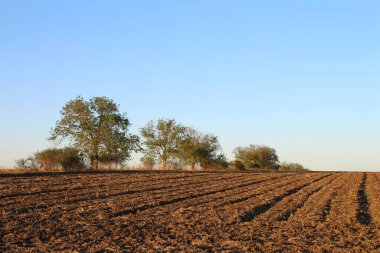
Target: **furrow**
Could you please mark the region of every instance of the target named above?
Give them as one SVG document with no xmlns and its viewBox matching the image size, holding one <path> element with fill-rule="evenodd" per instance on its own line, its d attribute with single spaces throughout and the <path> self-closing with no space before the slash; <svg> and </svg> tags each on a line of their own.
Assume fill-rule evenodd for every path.
<svg viewBox="0 0 380 253">
<path fill-rule="evenodd" d="M 279 202 L 285 198 L 294 194 L 298 192 L 302 189 L 312 184 L 321 180 L 326 177 L 330 176 L 331 175 L 325 175 L 321 177 L 312 181 L 312 182 L 304 184 L 295 188 L 291 189 L 280 195 L 263 204 L 259 205 L 255 207 L 251 210 L 247 211 L 242 215 L 238 219 L 242 222 L 250 222 L 256 218 L 257 216 L 266 212 L 276 205 Z"/>
<path fill-rule="evenodd" d="M 368 225 L 371 224 L 372 220 L 371 215 L 369 211 L 368 198 L 367 200 L 366 189 L 366 185 L 367 173 L 364 173 L 362 180 L 360 184 L 357 196 L 358 198 L 358 206 L 356 218 L 357 217 L 358 222 L 364 225 Z"/>
<path fill-rule="evenodd" d="M 14 211 L 17 213 L 24 213 L 33 211 L 41 209 L 45 209 L 56 206 L 69 205 L 78 203 L 82 202 L 102 200 L 113 198 L 121 196 L 134 194 L 165 190 L 168 189 L 172 189 L 178 187 L 182 187 L 187 186 L 196 185 L 200 183 L 217 182 L 223 180 L 229 179 L 233 179 L 239 180 L 239 177 L 233 177 L 229 176 L 227 177 L 216 178 L 201 180 L 203 181 L 196 181 L 186 182 L 182 184 L 175 184 L 177 185 L 168 184 L 170 185 L 149 188 L 141 189 L 135 188 L 131 190 L 123 191 L 114 193 L 110 193 L 106 191 L 101 195 L 97 195 L 89 197 L 77 199 L 72 199 L 72 196 L 70 196 L 70 200 L 59 202 L 50 203 L 39 205 L 28 206 Z M 84 194 L 82 192 L 81 196 Z"/>
<path fill-rule="evenodd" d="M 301 209 L 305 207 L 305 203 L 307 203 L 310 198 L 311 198 L 322 190 L 327 188 L 336 179 L 335 177 L 331 178 L 333 179 L 325 178 L 329 180 L 325 183 L 325 179 L 318 182 L 318 184 L 322 184 L 319 186 L 314 186 L 317 188 L 313 189 L 306 189 L 306 188 L 299 192 L 301 196 L 296 196 L 296 200 L 290 200 L 290 202 L 284 204 L 287 206 L 290 206 L 290 208 L 281 214 L 276 220 L 282 222 L 286 221 L 297 212 Z M 305 191 L 304 193 L 302 192 Z"/>
<path fill-rule="evenodd" d="M 336 197 L 338 192 L 342 187 L 343 186 L 340 186 L 331 193 L 328 199 L 325 203 L 322 209 L 321 216 L 320 214 L 319 221 L 324 222 L 325 222 L 327 218 L 330 213 L 331 209 L 331 206 L 333 201 Z"/>
<path fill-rule="evenodd" d="M 247 183 L 241 183 L 232 187 L 222 188 L 215 190 L 199 193 L 196 194 L 192 193 L 186 196 L 185 196 L 174 198 L 170 200 L 161 200 L 154 204 L 146 204 L 142 206 L 128 209 L 117 212 L 112 215 L 113 218 L 130 214 L 134 214 L 140 211 L 142 211 L 156 207 L 161 207 L 169 205 L 175 203 L 202 197 L 212 195 L 218 193 L 218 194 L 231 190 L 237 189 L 243 187 L 244 187 L 266 181 L 268 179 L 264 179 L 264 180 L 255 181 Z M 215 187 L 210 187 L 211 190 Z"/>
<path fill-rule="evenodd" d="M 87 189 L 91 189 L 95 188 L 106 187 L 111 185 L 116 187 L 121 185 L 128 184 L 145 183 L 152 182 L 165 181 L 173 179 L 177 180 L 178 179 L 187 178 L 191 178 L 188 176 L 178 176 L 180 177 L 166 178 L 155 178 L 146 180 L 136 181 L 131 181 L 125 180 L 129 178 L 119 180 L 117 179 L 111 179 L 115 181 L 105 184 L 93 184 L 93 182 L 90 183 L 94 185 L 86 185 L 78 187 L 67 187 L 56 189 L 42 190 L 31 192 L 21 192 L 10 194 L 0 195 L 0 199 L 16 197 L 28 196 L 32 196 L 42 194 L 56 193 L 60 192 L 69 191 L 73 191 Z M 50 187 L 49 185 L 47 186 L 43 186 L 46 187 Z M 199 175 L 194 175 L 197 176 L 201 176 Z M 106 180 L 102 180 L 103 182 Z M 204 175 L 206 174 L 201 174 Z"/>
<path fill-rule="evenodd" d="M 281 189 L 279 188 L 285 187 L 291 184 L 299 181 L 303 179 L 301 178 L 302 179 L 298 179 L 291 181 L 285 181 L 287 182 L 280 181 L 279 184 L 270 185 L 272 186 L 271 188 L 267 188 L 268 185 L 265 185 L 263 190 L 261 191 L 256 191 L 261 189 L 255 189 L 254 193 L 247 196 L 237 198 L 230 200 L 225 201 L 217 205 L 217 207 L 222 207 L 230 205 L 234 205 L 239 203 L 244 202 L 248 200 L 265 194 L 274 190 Z"/>
<path fill-rule="evenodd" d="M 368 199 L 370 212 L 371 213 L 372 221 L 373 223 L 377 223 L 378 227 L 380 224 L 380 179 L 379 177 L 380 173 L 368 173 L 366 187 L 366 191 Z"/>
</svg>

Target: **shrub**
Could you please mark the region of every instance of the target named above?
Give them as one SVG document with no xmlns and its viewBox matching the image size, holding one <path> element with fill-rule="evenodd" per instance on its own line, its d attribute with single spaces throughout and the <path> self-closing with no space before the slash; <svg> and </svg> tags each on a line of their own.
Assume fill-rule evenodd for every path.
<svg viewBox="0 0 380 253">
<path fill-rule="evenodd" d="M 233 169 L 241 170 L 245 170 L 245 166 L 244 165 L 241 161 L 237 160 L 235 160 L 231 162 L 230 167 Z"/>
<path fill-rule="evenodd" d="M 64 169 L 64 170 L 86 168 L 85 163 L 83 157 L 83 155 L 79 153 L 79 151 L 74 148 L 68 147 L 67 147 L 60 150 L 59 161 L 60 166 Z"/>
<path fill-rule="evenodd" d="M 281 163 L 279 170 L 282 171 L 296 172 L 309 171 L 309 170 L 302 165 L 297 163 L 290 163 L 285 162 Z"/>
<path fill-rule="evenodd" d="M 275 149 L 265 146 L 251 145 L 247 147 L 237 147 L 234 151 L 235 156 L 235 160 L 239 161 L 243 164 L 246 169 L 251 168 L 264 170 L 263 169 L 275 170 L 278 169 L 278 157 Z"/>
<path fill-rule="evenodd" d="M 61 149 L 55 148 L 51 148 L 40 151 L 35 153 L 35 158 L 41 166 L 42 168 L 49 169 L 57 169 L 61 168 L 65 170 L 83 168 L 85 167 L 85 163 L 83 157 L 77 149 L 70 147 L 66 147 Z"/>
<path fill-rule="evenodd" d="M 24 158 L 18 159 L 16 161 L 16 168 L 25 169 L 37 169 L 41 167 L 41 166 L 37 160 L 36 160 L 34 156 L 29 156 L 28 158 Z"/>
</svg>

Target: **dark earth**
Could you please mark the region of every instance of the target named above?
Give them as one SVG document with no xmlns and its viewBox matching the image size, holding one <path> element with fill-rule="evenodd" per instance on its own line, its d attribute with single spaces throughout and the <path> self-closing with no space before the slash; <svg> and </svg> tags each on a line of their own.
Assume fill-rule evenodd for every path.
<svg viewBox="0 0 380 253">
<path fill-rule="evenodd" d="M 0 174 L 0 252 L 305 252 L 380 252 L 380 173 L 335 173 L 331 172 L 297 173 L 208 172 L 141 172 L 45 173 L 10 175 Z"/>
</svg>

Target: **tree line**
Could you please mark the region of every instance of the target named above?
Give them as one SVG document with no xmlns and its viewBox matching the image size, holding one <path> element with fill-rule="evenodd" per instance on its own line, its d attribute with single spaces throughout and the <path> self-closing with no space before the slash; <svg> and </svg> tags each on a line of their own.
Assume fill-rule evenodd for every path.
<svg viewBox="0 0 380 253">
<path fill-rule="evenodd" d="M 133 152 L 140 152 L 144 155 L 140 160 L 145 169 L 159 168 L 163 169 L 174 168 L 188 168 L 193 170 L 197 168 L 225 169 L 230 168 L 242 170 L 248 169 L 267 170 L 300 171 L 306 170 L 302 165 L 295 163 L 279 163 L 279 159 L 275 149 L 264 145 L 250 145 L 246 147 L 238 147 L 234 149 L 235 160 L 229 162 L 223 153 L 217 137 L 212 134 L 205 134 L 198 130 L 181 124 L 172 119 L 160 119 L 148 122 L 144 127 L 140 128 L 140 135 L 131 134 L 129 130 L 131 124 L 125 113 L 120 113 L 118 104 L 108 97 L 93 97 L 87 101 L 79 96 L 64 105 L 60 112 L 60 118 L 52 129 L 48 139 L 58 144 L 64 142 L 69 144 L 65 148 L 49 148 L 35 153 L 27 158 L 16 160 L 16 166 L 22 168 L 64 169 L 65 170 L 86 168 L 90 169 L 109 168 L 115 169 L 123 167 L 126 161 L 130 159 Z"/>
</svg>

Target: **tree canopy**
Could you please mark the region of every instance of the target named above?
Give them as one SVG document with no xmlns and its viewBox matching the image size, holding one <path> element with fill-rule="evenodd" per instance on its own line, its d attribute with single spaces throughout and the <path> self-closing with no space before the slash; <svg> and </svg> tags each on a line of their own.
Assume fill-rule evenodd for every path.
<svg viewBox="0 0 380 253">
<path fill-rule="evenodd" d="M 131 156 L 131 152 L 138 149 L 139 139 L 137 136 L 128 133 L 130 125 L 129 121 L 125 114 L 121 114 L 117 105 L 113 100 L 106 97 L 94 97 L 87 101 L 79 96 L 65 104 L 61 111 L 61 119 L 57 121 L 56 125 L 51 132 L 50 140 L 54 140 L 68 138 L 72 141 L 74 146 L 84 154 L 90 161 L 93 168 L 97 169 L 100 162 L 121 164 Z"/>
<path fill-rule="evenodd" d="M 169 159 L 176 159 L 178 154 L 179 150 L 180 143 L 184 140 L 185 132 L 185 127 L 178 123 L 173 119 L 160 119 L 155 122 L 151 121 L 146 124 L 147 125 L 139 130 L 143 139 L 143 143 L 145 146 L 145 156 L 160 160 L 162 164 L 162 169 L 166 169 Z"/>
<path fill-rule="evenodd" d="M 278 164 L 279 162 L 276 150 L 267 146 L 261 145 L 250 145 L 246 147 L 237 147 L 234 151 L 235 156 L 235 160 L 241 162 L 245 168 L 274 169 L 278 169 Z"/>
<path fill-rule="evenodd" d="M 213 165 L 218 158 L 218 151 L 220 150 L 220 146 L 217 137 L 213 135 L 209 134 L 205 135 L 189 127 L 185 131 L 185 136 L 183 140 L 180 144 L 179 151 L 179 156 L 183 163 L 190 165 L 192 170 L 194 170 L 196 165 L 199 165 L 203 167 L 208 167 Z"/>
<path fill-rule="evenodd" d="M 302 165 L 298 163 L 281 162 L 283 163 L 280 164 L 280 169 L 278 170 L 283 171 L 295 172 L 310 171 Z"/>
<path fill-rule="evenodd" d="M 155 121 L 149 121 L 144 127 L 140 128 L 140 134 L 143 146 L 140 146 L 140 138 L 128 132 L 131 124 L 125 113 L 119 113 L 119 106 L 111 99 L 107 97 L 94 97 L 88 100 L 79 96 L 66 103 L 60 111 L 61 117 L 56 123 L 55 127 L 51 129 L 49 140 L 60 142 L 65 139 L 69 141 L 69 147 L 63 148 L 51 148 L 40 151 L 25 159 L 16 160 L 17 166 L 23 168 L 47 168 L 52 169 L 61 168 L 65 169 L 91 167 L 95 169 L 107 167 L 112 168 L 123 167 L 125 161 L 130 159 L 133 151 L 144 153 L 140 160 L 143 167 L 147 169 L 151 169 L 161 162 L 162 169 L 175 168 L 214 168 L 254 169 L 292 171 L 303 171 L 308 170 L 298 163 L 285 163 L 279 164 L 279 159 L 275 149 L 264 145 L 252 145 L 234 148 L 235 159 L 230 163 L 223 153 L 217 136 L 203 133 L 190 127 L 186 127 L 172 119 L 159 119 Z"/>
<path fill-rule="evenodd" d="M 38 162 L 40 167 L 47 169 L 57 169 L 61 168 L 66 170 L 71 169 L 77 169 L 85 167 L 85 163 L 83 157 L 77 149 L 70 147 L 63 148 L 50 148 L 40 151 L 36 152 L 34 156 Z"/>
<path fill-rule="evenodd" d="M 38 162 L 42 168 L 56 169 L 59 168 L 60 164 L 60 159 L 59 157 L 61 152 L 60 149 L 54 148 L 49 148 L 44 150 L 36 152 L 34 156 L 35 156 L 35 158 Z"/>
</svg>

